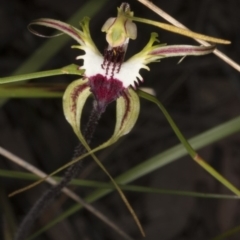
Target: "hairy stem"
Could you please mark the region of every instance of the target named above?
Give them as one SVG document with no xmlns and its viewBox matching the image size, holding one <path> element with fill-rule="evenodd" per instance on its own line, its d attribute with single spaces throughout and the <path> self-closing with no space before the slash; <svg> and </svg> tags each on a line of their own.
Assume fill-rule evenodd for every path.
<svg viewBox="0 0 240 240">
<path fill-rule="evenodd" d="M 45 209 L 54 199 L 55 197 L 59 195 L 62 189 L 75 177 L 79 174 L 81 167 L 81 160 L 68 168 L 65 173 L 61 181 L 56 185 L 52 186 L 43 194 L 29 211 L 21 223 L 16 233 L 14 240 L 25 240 L 35 220 Z M 84 136 L 88 144 L 89 144 L 95 131 L 96 127 L 101 116 L 102 112 L 98 111 L 95 103 L 89 118 L 88 122 L 85 128 Z M 85 153 L 87 151 L 81 143 L 76 148 L 74 152 L 73 159 Z"/>
</svg>

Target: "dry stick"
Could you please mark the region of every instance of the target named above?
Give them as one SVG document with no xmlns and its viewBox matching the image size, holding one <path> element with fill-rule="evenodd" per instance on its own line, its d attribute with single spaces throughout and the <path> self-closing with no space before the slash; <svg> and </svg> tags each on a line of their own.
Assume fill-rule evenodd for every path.
<svg viewBox="0 0 240 240">
<path fill-rule="evenodd" d="M 91 205 L 87 203 L 80 197 L 66 187 L 65 186 L 62 190 L 66 195 L 80 204 L 90 212 L 100 219 L 125 238 L 130 240 L 133 239 L 124 232 L 116 225 L 112 222 L 105 216 Z M 0 146 L 0 155 L 1 155 L 8 159 L 27 170 L 33 173 L 41 178 L 43 178 L 47 177 L 48 176 L 48 175 L 34 166 L 27 162 L 21 158 L 15 155 L 9 151 Z M 58 182 L 54 179 L 51 177 L 49 177 L 45 180 L 52 185 L 56 185 Z"/>
<path fill-rule="evenodd" d="M 151 2 L 150 2 L 147 0 L 137 0 L 156 13 L 170 23 L 175 26 L 181 28 L 189 30 L 188 28 L 179 22 L 171 16 L 165 12 L 157 6 Z M 240 65 L 234 61 L 226 55 L 220 51 L 216 49 L 213 52 L 214 54 L 231 66 L 235 69 L 240 72 Z M 194 38 L 195 40 L 205 46 L 209 46 L 212 45 L 205 41 L 196 39 Z"/>
</svg>

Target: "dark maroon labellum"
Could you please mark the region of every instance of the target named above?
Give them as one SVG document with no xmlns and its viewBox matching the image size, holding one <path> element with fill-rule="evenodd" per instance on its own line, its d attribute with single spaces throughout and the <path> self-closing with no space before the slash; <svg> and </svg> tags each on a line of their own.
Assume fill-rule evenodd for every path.
<svg viewBox="0 0 240 240">
<path fill-rule="evenodd" d="M 122 82 L 117 79 L 113 78 L 108 79 L 104 76 L 100 74 L 96 74 L 98 75 L 93 76 L 89 79 L 89 83 L 91 91 L 93 94 L 97 102 L 97 107 L 100 112 L 104 112 L 108 104 L 117 99 L 122 93 L 125 88 L 123 86 Z"/>
</svg>

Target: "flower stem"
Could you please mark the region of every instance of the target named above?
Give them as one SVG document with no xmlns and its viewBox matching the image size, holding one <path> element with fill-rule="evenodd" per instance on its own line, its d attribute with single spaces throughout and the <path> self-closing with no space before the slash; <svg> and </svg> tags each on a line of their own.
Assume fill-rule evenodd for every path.
<svg viewBox="0 0 240 240">
<path fill-rule="evenodd" d="M 63 188 L 66 187 L 69 182 L 79 174 L 81 167 L 81 162 L 79 161 L 74 164 L 67 169 L 62 179 L 58 184 L 51 187 L 42 195 L 29 211 L 23 220 L 18 229 L 15 236 L 14 240 L 25 240 L 35 220 L 45 209 L 54 199 L 54 198 L 58 196 Z M 91 140 L 97 126 L 100 118 L 103 112 L 98 111 L 94 102 L 94 106 L 84 131 L 84 136 L 88 144 L 89 144 Z M 75 149 L 73 157 L 74 158 L 78 157 L 86 152 L 85 147 L 80 143 Z"/>
</svg>

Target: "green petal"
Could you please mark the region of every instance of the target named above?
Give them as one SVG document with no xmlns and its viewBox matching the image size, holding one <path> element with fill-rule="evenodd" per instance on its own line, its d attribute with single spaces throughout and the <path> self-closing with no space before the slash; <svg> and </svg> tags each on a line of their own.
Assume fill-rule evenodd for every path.
<svg viewBox="0 0 240 240">
<path fill-rule="evenodd" d="M 215 46 L 214 45 L 208 46 L 204 46 L 182 45 L 173 45 L 159 44 L 153 45 L 157 42 L 159 42 L 157 33 L 151 33 L 150 39 L 149 41 L 143 49 L 128 60 L 127 62 L 129 62 L 134 59 L 141 59 L 143 65 L 142 68 L 146 67 L 146 64 L 148 64 L 152 62 L 156 62 L 163 58 L 170 57 L 175 57 L 182 56 L 184 57 L 190 55 L 194 56 L 198 56 L 208 54 L 213 52 L 215 48 Z"/>
<path fill-rule="evenodd" d="M 36 31 L 31 28 L 32 25 L 39 25 L 55 29 L 60 31 L 68 35 L 77 41 L 80 45 L 78 48 L 85 50 L 86 47 L 89 47 L 96 52 L 100 54 L 96 46 L 92 40 L 89 29 L 89 26 L 90 18 L 86 17 L 80 22 L 80 24 L 82 31 L 69 24 L 57 20 L 45 18 L 38 19 L 33 21 L 29 24 L 29 30 L 33 33 L 39 36 L 43 37 L 47 37 L 47 36 L 40 34 Z M 61 34 L 51 36 L 53 37 L 61 35 Z"/>
<path fill-rule="evenodd" d="M 74 27 L 69 24 L 65 23 L 61 21 L 56 20 L 47 18 L 42 18 L 32 21 L 29 25 L 29 30 L 33 33 L 39 36 L 46 37 L 45 35 L 40 34 L 31 28 L 32 25 L 39 25 L 51 28 L 53 28 L 62 32 L 68 35 L 77 41 L 80 45 L 84 44 L 84 41 L 82 37 L 83 33 L 83 32 Z M 58 36 L 59 34 L 52 36 Z"/>
</svg>

